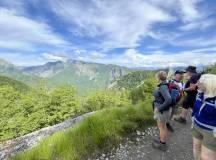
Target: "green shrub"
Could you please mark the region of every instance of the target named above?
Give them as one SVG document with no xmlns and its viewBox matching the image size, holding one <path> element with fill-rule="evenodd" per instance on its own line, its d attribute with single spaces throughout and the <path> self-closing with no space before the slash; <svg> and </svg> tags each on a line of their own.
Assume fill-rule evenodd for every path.
<svg viewBox="0 0 216 160">
<path fill-rule="evenodd" d="M 87 96 L 84 101 L 83 108 L 87 111 L 89 112 L 99 110 L 104 108 L 113 107 L 117 107 L 128 106 L 130 103 L 130 99 L 129 101 L 128 94 L 126 92 L 114 91 L 97 91 L 99 92 L 95 92 Z"/>
<path fill-rule="evenodd" d="M 0 113 L 0 141 L 1 141 L 17 137 L 31 132 L 40 129 L 44 127 L 58 123 L 69 118 L 74 117 L 82 113 L 82 107 L 80 102 L 80 98 L 76 96 L 76 92 L 74 87 L 70 86 L 64 86 L 60 87 L 49 93 L 41 87 L 36 90 L 30 90 L 25 93 L 21 93 L 17 91 L 11 86 L 0 86 L 0 108 L 1 112 Z"/>
<path fill-rule="evenodd" d="M 149 78 L 145 80 L 144 83 L 141 84 L 130 92 L 130 97 L 133 103 L 134 104 L 138 103 L 140 101 L 142 102 L 150 99 L 151 101 L 152 99 L 152 95 L 157 83 L 156 82 L 155 78 Z"/>
<path fill-rule="evenodd" d="M 49 160 L 54 159 L 75 160 L 79 160 L 87 157 L 87 155 L 99 152 L 104 148 L 109 149 L 122 140 L 126 133 L 131 132 L 142 127 L 146 127 L 153 124 L 154 122 L 152 118 L 152 110 L 150 104 L 145 104 L 145 108 L 143 105 L 134 107 L 128 106 L 130 107 L 112 108 L 104 109 L 85 119 L 79 123 L 73 128 L 63 131 L 57 133 L 45 140 L 40 144 L 31 150 L 23 153 L 19 154 L 12 159 L 17 160 L 34 160 L 38 159 Z"/>
<path fill-rule="evenodd" d="M 211 65 L 205 68 L 205 73 L 207 73 L 216 74 L 216 63 L 213 65 Z"/>
</svg>

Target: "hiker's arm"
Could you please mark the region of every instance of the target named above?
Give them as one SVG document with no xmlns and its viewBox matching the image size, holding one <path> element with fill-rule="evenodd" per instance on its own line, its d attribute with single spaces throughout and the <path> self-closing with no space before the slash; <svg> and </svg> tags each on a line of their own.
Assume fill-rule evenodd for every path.
<svg viewBox="0 0 216 160">
<path fill-rule="evenodd" d="M 172 103 L 172 99 L 170 94 L 169 91 L 168 86 L 166 85 L 161 85 L 160 88 L 161 95 L 163 96 L 164 100 L 163 104 L 162 104 L 159 106 L 158 107 L 159 111 L 162 111 L 163 110 Z"/>
<path fill-rule="evenodd" d="M 189 87 L 183 90 L 186 91 L 192 91 L 196 90 L 197 86 L 197 84 L 195 84 L 191 83 Z"/>
<path fill-rule="evenodd" d="M 196 76 L 192 76 L 190 82 L 190 86 L 189 87 L 184 90 L 186 91 L 193 91 L 197 89 L 197 84 L 198 80 Z"/>
</svg>

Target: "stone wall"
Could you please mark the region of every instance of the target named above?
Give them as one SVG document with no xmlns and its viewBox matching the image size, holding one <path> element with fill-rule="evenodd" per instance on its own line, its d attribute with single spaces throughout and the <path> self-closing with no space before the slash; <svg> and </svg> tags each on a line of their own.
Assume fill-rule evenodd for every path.
<svg viewBox="0 0 216 160">
<path fill-rule="evenodd" d="M 42 139 L 47 137 L 58 131 L 66 129 L 70 127 L 73 127 L 76 123 L 80 121 L 84 118 L 94 113 L 92 111 L 91 113 L 87 113 L 72 119 L 67 120 L 61 123 L 57 124 L 56 125 L 47 127 L 34 132 L 28 134 L 17 138 L 12 140 L 6 141 L 0 144 L 0 160 L 4 160 L 20 152 L 24 151 L 33 147 L 41 141 L 42 141 Z"/>
</svg>

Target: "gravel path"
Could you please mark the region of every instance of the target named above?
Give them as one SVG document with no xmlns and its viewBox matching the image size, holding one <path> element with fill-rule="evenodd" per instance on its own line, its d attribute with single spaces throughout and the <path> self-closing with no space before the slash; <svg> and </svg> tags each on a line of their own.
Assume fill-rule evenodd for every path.
<svg viewBox="0 0 216 160">
<path fill-rule="evenodd" d="M 184 124 L 180 124 L 176 122 L 172 122 L 172 126 L 175 128 L 175 132 L 169 134 L 168 146 L 168 150 L 165 152 L 159 151 L 153 148 L 152 147 L 152 138 L 158 135 L 158 131 L 156 127 L 148 128 L 147 130 L 143 131 L 137 131 L 131 138 L 127 138 L 124 143 L 119 145 L 118 149 L 113 149 L 110 153 L 106 154 L 103 154 L 98 158 L 95 160 L 192 160 L 192 140 L 190 128 L 190 123 Z"/>
</svg>

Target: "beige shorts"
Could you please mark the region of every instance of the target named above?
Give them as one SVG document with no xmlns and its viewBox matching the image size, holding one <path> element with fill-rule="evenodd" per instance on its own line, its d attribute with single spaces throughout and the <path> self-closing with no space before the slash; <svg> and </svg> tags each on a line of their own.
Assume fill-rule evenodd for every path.
<svg viewBox="0 0 216 160">
<path fill-rule="evenodd" d="M 216 139 L 213 134 L 213 132 L 208 131 L 210 132 L 204 130 L 196 125 L 194 125 L 192 129 L 192 136 L 197 139 L 203 142 L 201 143 L 207 148 L 213 151 L 216 151 Z"/>
<path fill-rule="evenodd" d="M 172 112 L 172 108 L 168 109 L 170 110 L 164 111 L 162 113 L 160 112 L 154 111 L 154 119 L 163 123 L 166 123 L 170 121 Z"/>
</svg>

